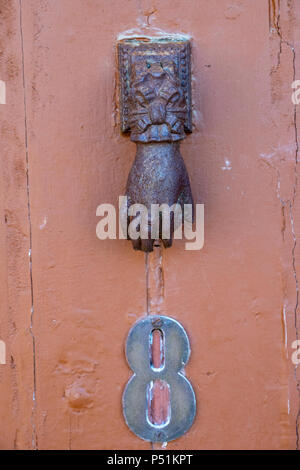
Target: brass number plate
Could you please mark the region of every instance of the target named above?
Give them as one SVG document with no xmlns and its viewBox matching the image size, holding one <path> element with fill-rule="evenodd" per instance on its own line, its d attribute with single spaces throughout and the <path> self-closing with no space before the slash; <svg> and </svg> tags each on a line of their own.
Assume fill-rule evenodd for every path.
<svg viewBox="0 0 300 470">
<path fill-rule="evenodd" d="M 149 316 L 137 322 L 131 329 L 127 340 L 126 351 L 127 362 L 134 373 L 128 382 L 123 395 L 123 410 L 126 422 L 129 427 L 136 435 L 145 440 L 153 442 L 167 442 L 178 438 L 188 430 L 194 421 L 196 410 L 196 403 L 194 391 L 190 383 L 183 374 L 183 370 L 190 356 L 190 347 L 187 335 L 183 327 L 174 319 L 164 316 Z M 169 390 L 169 408 L 168 419 L 163 423 L 158 425 L 151 422 L 149 418 L 149 396 L 153 383 L 159 380 L 166 384 Z M 159 329 L 163 343 L 163 362 L 160 368 L 154 367 L 151 360 L 151 339 L 153 335 L 153 331 Z"/>
</svg>

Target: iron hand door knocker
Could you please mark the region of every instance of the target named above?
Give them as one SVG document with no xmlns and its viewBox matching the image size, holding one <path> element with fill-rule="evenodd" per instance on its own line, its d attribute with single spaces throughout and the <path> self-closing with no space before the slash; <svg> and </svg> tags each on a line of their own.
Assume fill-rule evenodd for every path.
<svg viewBox="0 0 300 470">
<path fill-rule="evenodd" d="M 120 90 L 121 130 L 130 133 L 131 140 L 136 142 L 137 148 L 136 156 L 128 177 L 126 191 L 127 201 L 126 214 L 128 214 L 126 230 L 127 238 L 131 239 L 135 249 L 149 252 L 153 250 L 154 239 L 161 239 L 165 247 L 171 247 L 176 221 L 173 211 L 169 212 L 170 222 L 170 229 L 167 236 L 164 236 L 161 220 L 161 209 L 158 224 L 154 227 L 152 207 L 165 205 L 170 208 L 179 207 L 181 216 L 184 212 L 184 204 L 193 208 L 193 201 L 188 174 L 180 150 L 180 141 L 192 130 L 191 115 L 190 46 L 189 41 L 160 40 L 146 41 L 134 39 L 118 42 Z M 145 218 L 141 218 L 141 214 L 130 216 L 130 209 L 134 204 L 146 208 Z M 134 217 L 142 235 L 135 238 L 135 232 L 128 230 L 128 226 Z M 190 218 L 194 216 L 191 211 Z"/>
</svg>

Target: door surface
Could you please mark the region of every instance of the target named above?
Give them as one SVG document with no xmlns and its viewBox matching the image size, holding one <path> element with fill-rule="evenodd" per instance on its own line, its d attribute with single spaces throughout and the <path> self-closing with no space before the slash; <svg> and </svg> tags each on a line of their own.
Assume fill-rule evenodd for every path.
<svg viewBox="0 0 300 470">
<path fill-rule="evenodd" d="M 6 346 L 5 360 L 0 365 L 0 449 L 149 449 L 152 445 L 133 435 L 123 420 L 121 397 L 131 373 L 123 351 L 129 328 L 146 313 L 159 313 L 179 320 L 189 335 L 192 353 L 185 371 L 196 393 L 197 409 L 195 423 L 186 435 L 168 444 L 166 449 L 295 449 L 299 444 L 299 371 L 293 355 L 300 326 L 298 301 L 300 208 L 298 190 L 299 108 L 292 100 L 292 83 L 300 77 L 300 3 L 296 0 L 0 0 L 1 31 L 1 175 L 0 288 L 1 300 L 0 339 Z M 96 236 L 96 207 L 103 203 L 118 204 L 118 197 L 124 193 L 127 176 L 135 154 L 135 145 L 120 133 L 116 55 L 116 42 L 125 37 L 146 37 L 179 33 L 189 36 L 192 44 L 193 133 L 182 143 L 182 152 L 190 177 L 195 202 L 205 204 L 205 244 L 200 251 L 186 251 L 180 239 L 168 250 L 157 249 L 149 255 L 134 251 L 127 240 L 99 240 Z"/>
</svg>

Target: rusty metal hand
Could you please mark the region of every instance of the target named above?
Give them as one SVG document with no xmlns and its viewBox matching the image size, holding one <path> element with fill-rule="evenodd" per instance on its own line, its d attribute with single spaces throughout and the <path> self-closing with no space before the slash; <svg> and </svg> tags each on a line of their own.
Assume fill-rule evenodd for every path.
<svg viewBox="0 0 300 470">
<path fill-rule="evenodd" d="M 139 238 L 132 241 L 134 248 L 147 252 L 152 251 L 154 241 L 151 237 L 151 205 L 156 204 L 166 204 L 170 207 L 175 204 L 179 204 L 184 215 L 184 204 L 193 204 L 189 180 L 185 165 L 179 149 L 179 143 L 160 142 L 160 143 L 137 144 L 137 152 L 135 160 L 129 174 L 126 191 L 126 195 L 128 199 L 128 207 L 133 204 L 143 204 L 148 210 L 148 239 Z M 174 228 L 174 213 L 170 213 L 170 237 L 166 239 L 162 238 L 162 228 L 161 223 L 159 229 L 159 237 L 162 241 L 165 247 L 171 247 Z"/>
<path fill-rule="evenodd" d="M 153 220 L 151 210 L 152 205 L 167 205 L 171 210 L 177 203 L 184 215 L 184 204 L 193 204 L 189 178 L 179 149 L 180 141 L 186 137 L 185 131 L 191 131 L 191 121 L 190 116 L 191 110 L 190 101 L 189 42 L 183 41 L 164 43 L 133 43 L 128 42 L 119 44 L 119 54 L 122 96 L 122 131 L 131 131 L 131 140 L 137 143 L 137 151 L 135 160 L 129 174 L 126 191 L 128 209 L 134 204 L 141 204 L 147 208 L 146 218 L 141 218 L 139 212 L 127 218 L 129 227 L 132 222 L 136 222 L 136 228 L 145 235 L 136 239 L 130 231 L 128 237 L 132 239 L 133 248 L 147 252 L 152 251 L 155 238 L 161 239 L 165 247 L 171 246 L 176 222 L 173 211 L 169 212 L 170 233 L 165 237 L 161 221 L 155 235 L 153 232 Z"/>
</svg>

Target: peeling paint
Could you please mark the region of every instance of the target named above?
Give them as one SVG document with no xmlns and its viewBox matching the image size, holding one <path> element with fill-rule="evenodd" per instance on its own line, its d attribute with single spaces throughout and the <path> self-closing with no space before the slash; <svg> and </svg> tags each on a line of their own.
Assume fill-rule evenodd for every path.
<svg viewBox="0 0 300 470">
<path fill-rule="evenodd" d="M 47 223 L 47 218 L 45 215 L 42 223 L 42 224 L 39 225 L 39 229 L 42 230 L 44 229 Z"/>
<path fill-rule="evenodd" d="M 229 170 L 229 172 L 232 168 L 231 163 L 229 160 L 229 159 L 225 159 L 225 165 L 220 168 L 224 171 Z"/>
<path fill-rule="evenodd" d="M 35 450 L 38 448 L 36 424 L 35 422 L 36 418 L 36 345 L 35 336 L 33 330 L 34 303 L 33 288 L 32 259 L 32 232 L 31 213 L 30 200 L 29 177 L 29 166 L 28 143 L 27 113 L 26 91 L 25 74 L 25 68 L 23 28 L 22 11 L 22 0 L 19 0 L 19 8 L 20 14 L 19 19 L 21 43 L 22 67 L 22 76 L 24 100 L 24 129 L 26 160 L 26 174 L 27 196 L 28 221 L 29 227 L 29 243 L 30 247 L 29 252 L 29 271 L 30 279 L 31 299 L 30 322 L 30 333 L 32 338 L 33 360 L 33 402 L 31 418 L 32 430 L 32 446 Z"/>
<path fill-rule="evenodd" d="M 0 80 L 0 104 L 6 104 L 6 83 L 2 80 Z"/>
<path fill-rule="evenodd" d="M 2 340 L 0 340 L 0 363 L 1 365 L 5 365 L 6 363 L 6 345 L 4 341 Z"/>
<path fill-rule="evenodd" d="M 291 269 L 294 280 L 295 291 L 294 320 L 294 333 L 297 340 L 299 336 L 299 328 L 297 320 L 298 315 L 299 293 L 299 284 L 296 266 L 295 252 L 297 244 L 295 229 L 294 212 L 294 208 L 297 191 L 298 175 L 298 157 L 299 149 L 297 119 L 297 111 L 295 103 L 293 106 L 292 119 L 294 131 L 294 142 L 283 148 L 283 152 L 293 153 L 294 179 L 291 186 L 290 197 L 284 199 L 281 194 L 281 173 L 277 163 L 275 166 L 277 173 L 277 196 L 281 204 L 281 209 L 283 216 L 283 225 L 284 229 L 280 229 L 284 232 L 288 226 L 293 243 L 291 247 Z M 277 65 L 273 68 L 272 75 L 279 73 L 281 64 L 281 56 L 283 52 L 283 46 L 287 47 L 291 53 L 291 68 L 292 72 L 291 83 L 295 82 L 296 78 L 296 51 L 294 45 L 286 38 L 281 25 L 281 10 L 282 6 L 280 0 L 268 0 L 269 8 L 269 27 L 271 35 L 276 35 L 279 45 L 277 55 Z M 299 433 L 300 425 L 300 385 L 296 378 L 296 369 L 295 371 L 296 387 L 299 399 L 298 412 L 296 418 L 296 448 L 300 449 L 300 437 Z M 277 156 L 277 150 L 268 155 L 260 155 L 264 158 L 273 159 Z M 290 4 L 284 4 L 284 8 L 291 8 Z M 284 236 L 282 241 L 285 242 Z"/>
<path fill-rule="evenodd" d="M 172 40 L 190 40 L 191 36 L 187 34 L 181 33 L 173 33 L 165 31 L 159 28 L 153 27 L 152 26 L 151 31 L 145 33 L 145 29 L 142 27 L 140 28 L 134 28 L 124 31 L 117 36 L 117 41 L 120 41 L 124 39 L 137 38 L 137 39 L 144 38 L 151 40 L 152 39 L 158 40 L 160 39 L 167 40 L 165 39 Z"/>
</svg>

